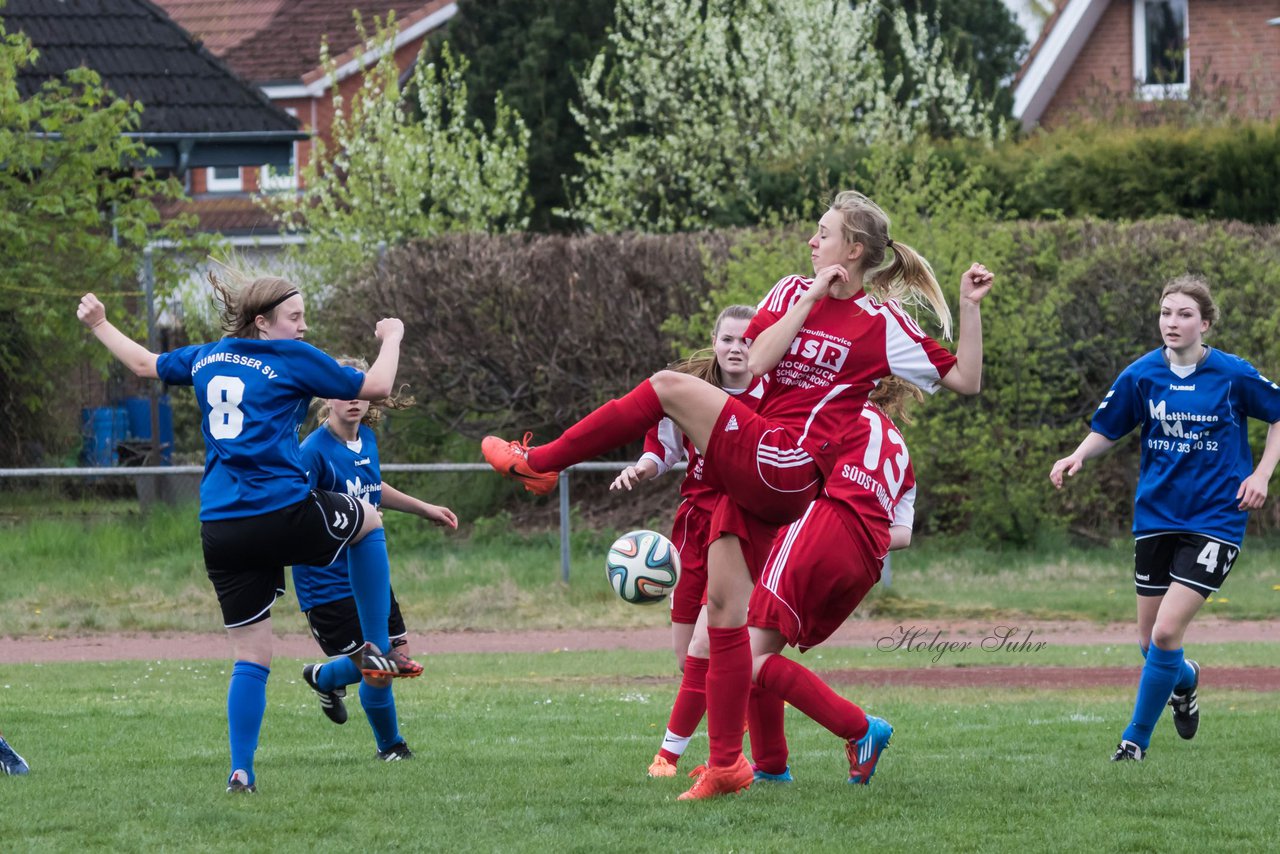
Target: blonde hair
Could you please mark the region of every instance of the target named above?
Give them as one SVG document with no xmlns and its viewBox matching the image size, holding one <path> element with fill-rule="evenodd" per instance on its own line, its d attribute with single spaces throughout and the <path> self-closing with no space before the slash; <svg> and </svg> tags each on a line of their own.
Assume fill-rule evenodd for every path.
<svg viewBox="0 0 1280 854">
<path fill-rule="evenodd" d="M 952 317 L 950 309 L 928 261 L 909 246 L 891 239 L 889 235 L 890 220 L 882 209 L 862 193 L 849 190 L 838 193 L 830 204 L 830 209 L 842 215 L 842 239 L 848 244 L 861 244 L 864 248 L 861 264 L 868 293 L 882 301 L 893 299 L 903 303 L 917 305 L 926 304 L 937 317 L 945 338 L 951 338 Z M 892 250 L 892 260 L 886 265 L 886 253 Z"/>
<path fill-rule="evenodd" d="M 721 389 L 726 383 L 713 348 L 702 348 L 684 359 L 670 365 L 668 369 L 694 376 Z M 720 312 L 714 325 L 712 337 L 713 342 L 718 339 L 723 323 L 727 320 L 752 320 L 758 310 L 754 306 L 735 304 L 727 307 Z"/>
<path fill-rule="evenodd" d="M 261 339 L 261 332 L 255 324 L 256 317 L 261 316 L 272 322 L 281 303 L 292 296 L 300 293 L 298 287 L 288 280 L 281 277 L 269 276 L 256 278 L 238 288 L 224 281 L 214 272 L 210 271 L 207 276 L 213 290 L 215 300 L 219 305 L 218 313 L 221 326 L 228 337 Z"/>
<path fill-rule="evenodd" d="M 400 391 L 393 395 L 377 401 L 372 401 L 361 422 L 372 429 L 382 420 L 386 409 L 399 410 L 408 408 L 416 402 L 413 396 L 404 394 L 404 385 Z M 352 367 L 365 372 L 369 371 L 369 363 L 361 357 L 339 356 L 334 358 L 341 366 Z M 330 418 L 331 411 L 327 401 L 321 401 L 316 414 L 317 425 L 322 425 Z"/>
<path fill-rule="evenodd" d="M 896 376 L 891 375 L 880 380 L 868 397 L 868 401 L 879 408 L 894 422 L 906 425 L 911 424 L 913 420 L 909 413 L 909 408 L 912 402 L 923 402 L 924 394 L 917 386 Z"/>
<path fill-rule="evenodd" d="M 1212 296 L 1209 284 L 1203 277 L 1195 275 L 1183 275 L 1169 280 L 1165 285 L 1160 297 L 1161 304 L 1170 294 L 1181 294 L 1190 297 L 1198 306 L 1202 319 L 1208 321 L 1211 329 L 1219 317 L 1219 311 Z"/>
</svg>

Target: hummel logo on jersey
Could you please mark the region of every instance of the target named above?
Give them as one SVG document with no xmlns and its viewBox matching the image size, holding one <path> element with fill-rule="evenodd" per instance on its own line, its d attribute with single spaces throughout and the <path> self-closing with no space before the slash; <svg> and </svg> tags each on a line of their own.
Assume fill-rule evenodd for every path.
<svg viewBox="0 0 1280 854">
<path fill-rule="evenodd" d="M 724 428 L 724 432 L 739 431 L 739 425 L 735 415 L 731 415 Z"/>
<path fill-rule="evenodd" d="M 1169 389 L 1175 391 L 1195 391 L 1195 384 L 1183 385 L 1170 383 Z"/>
<path fill-rule="evenodd" d="M 339 530 L 345 529 L 349 523 L 348 515 L 338 511 L 335 511 L 335 517 L 333 521 L 333 527 Z"/>
</svg>

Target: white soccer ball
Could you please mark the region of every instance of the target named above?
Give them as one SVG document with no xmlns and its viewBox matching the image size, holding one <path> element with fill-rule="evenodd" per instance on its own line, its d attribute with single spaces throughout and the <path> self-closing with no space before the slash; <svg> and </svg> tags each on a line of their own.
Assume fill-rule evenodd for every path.
<svg viewBox="0 0 1280 854">
<path fill-rule="evenodd" d="M 650 530 L 636 530 L 619 537 L 609 549 L 606 564 L 607 579 L 621 600 L 634 604 L 650 604 L 664 600 L 676 586 L 680 572 L 680 555 L 666 536 Z"/>
</svg>

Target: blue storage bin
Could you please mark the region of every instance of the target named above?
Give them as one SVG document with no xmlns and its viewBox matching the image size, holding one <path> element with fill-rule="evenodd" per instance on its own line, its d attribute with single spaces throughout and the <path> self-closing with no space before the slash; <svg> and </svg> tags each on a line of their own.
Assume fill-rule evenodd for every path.
<svg viewBox="0 0 1280 854">
<path fill-rule="evenodd" d="M 146 397 L 130 397 L 122 401 L 128 417 L 128 438 L 140 440 L 151 440 L 151 422 L 150 399 Z M 159 434 L 161 445 L 161 458 L 164 464 L 171 464 L 174 440 L 172 410 L 169 395 L 163 395 L 158 398 Z"/>
<path fill-rule="evenodd" d="M 115 466 L 119 461 L 117 447 L 120 442 L 125 440 L 128 434 L 128 416 L 124 407 L 119 406 L 82 409 L 82 432 L 84 439 L 81 459 L 84 466 L 99 467 Z"/>
</svg>

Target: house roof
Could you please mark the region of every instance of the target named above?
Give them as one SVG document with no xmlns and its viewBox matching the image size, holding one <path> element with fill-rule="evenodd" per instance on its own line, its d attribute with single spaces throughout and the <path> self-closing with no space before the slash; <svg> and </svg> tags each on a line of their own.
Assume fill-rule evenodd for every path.
<svg viewBox="0 0 1280 854">
<path fill-rule="evenodd" d="M 9 0 L 0 10 L 7 31 L 22 31 L 41 52 L 36 64 L 19 72 L 18 86 L 24 97 L 35 93 L 45 81 L 82 65 L 98 71 L 105 86 L 119 96 L 143 105 L 138 135 L 158 151 L 152 165 L 179 168 L 194 166 L 288 164 L 293 142 L 307 137 L 296 120 L 253 87 L 238 78 L 220 60 L 194 40 L 158 7 L 147 0 Z"/>
<path fill-rule="evenodd" d="M 340 67 L 362 48 L 353 13 L 358 10 L 366 26 L 372 29 L 374 16 L 384 18 L 394 12 L 401 34 L 421 23 L 450 18 L 457 6 L 452 0 L 157 0 L 174 18 L 240 74 L 260 85 L 308 82 L 323 75 L 320 57 L 321 42 L 327 39 L 331 52 Z"/>
<path fill-rule="evenodd" d="M 1025 128 L 1030 128 L 1038 122 L 1109 5 L 1110 0 L 1058 0 L 1057 6 L 1015 78 L 1013 114 Z"/>
</svg>

